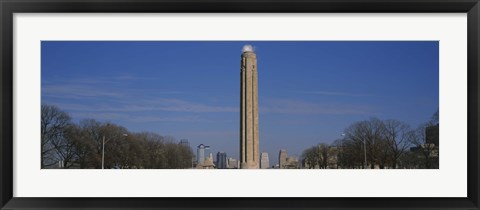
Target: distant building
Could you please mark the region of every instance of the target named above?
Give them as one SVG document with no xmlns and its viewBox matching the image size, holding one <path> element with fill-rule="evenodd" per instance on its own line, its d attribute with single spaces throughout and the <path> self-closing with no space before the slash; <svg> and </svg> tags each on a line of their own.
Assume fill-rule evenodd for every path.
<svg viewBox="0 0 480 210">
<path fill-rule="evenodd" d="M 198 164 L 196 168 L 199 169 L 215 169 L 215 165 L 213 161 L 213 157 L 212 153 L 209 153 L 208 157 L 204 160 L 203 164 Z"/>
<path fill-rule="evenodd" d="M 426 127 L 425 130 L 425 136 L 424 143 L 415 146 L 410 148 L 410 151 L 418 153 L 417 157 L 422 158 L 426 155 L 428 155 L 430 159 L 428 168 L 439 168 L 439 124 L 434 125 Z M 418 166 L 420 168 L 425 166 Z"/>
<path fill-rule="evenodd" d="M 283 149 L 281 151 L 280 149 L 279 156 L 279 168 L 284 168 L 285 165 L 286 167 L 287 163 L 287 150 Z"/>
<path fill-rule="evenodd" d="M 260 167 L 261 169 L 265 169 L 269 168 L 269 157 L 267 152 L 262 152 L 261 154 L 260 163 Z"/>
<path fill-rule="evenodd" d="M 437 124 L 435 125 L 426 127 L 425 133 L 426 139 L 426 143 L 429 144 L 434 144 L 437 148 L 439 145 L 439 124 Z"/>
<path fill-rule="evenodd" d="M 298 158 L 294 156 L 288 156 L 286 160 L 287 160 L 287 164 L 288 163 L 298 162 Z"/>
<path fill-rule="evenodd" d="M 225 152 L 218 152 L 217 154 L 216 161 L 216 165 L 218 169 L 226 169 L 227 167 L 227 156 Z"/>
<path fill-rule="evenodd" d="M 230 157 L 229 159 L 228 157 L 227 164 L 227 168 L 230 169 L 238 169 L 239 167 L 239 162 L 235 159 Z"/>
<path fill-rule="evenodd" d="M 328 166 L 326 167 L 333 169 L 338 169 L 339 167 L 339 152 L 340 148 L 336 146 L 330 146 L 328 152 L 328 158 L 327 162 Z"/>
<path fill-rule="evenodd" d="M 286 160 L 287 164 L 283 166 L 285 167 L 283 168 L 294 169 L 299 168 L 299 162 L 297 157 L 293 156 L 288 156 Z"/>
<path fill-rule="evenodd" d="M 197 146 L 197 165 L 203 165 L 205 161 L 206 157 L 206 154 L 209 154 L 210 148 L 210 146 L 207 146 L 203 144 L 201 144 Z"/>
<path fill-rule="evenodd" d="M 301 163 L 299 163 L 298 158 L 294 156 L 288 156 L 287 151 L 288 150 L 282 149 L 279 153 L 279 166 L 277 166 L 281 169 L 292 169 L 299 168 L 301 167 Z"/>
</svg>

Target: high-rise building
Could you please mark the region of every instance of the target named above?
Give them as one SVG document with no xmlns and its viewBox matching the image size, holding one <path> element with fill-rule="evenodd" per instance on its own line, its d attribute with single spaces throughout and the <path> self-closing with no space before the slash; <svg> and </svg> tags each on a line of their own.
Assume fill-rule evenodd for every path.
<svg viewBox="0 0 480 210">
<path fill-rule="evenodd" d="M 261 153 L 260 162 L 260 168 L 265 169 L 269 168 L 269 157 L 267 152 L 263 152 Z"/>
<path fill-rule="evenodd" d="M 227 167 L 227 156 L 225 152 L 218 152 L 217 154 L 216 165 L 218 169 L 226 169 Z"/>
<path fill-rule="evenodd" d="M 251 45 L 245 45 L 243 48 L 243 52 L 241 55 L 241 72 L 240 77 L 241 83 L 240 90 L 241 94 L 240 101 L 240 167 L 243 169 L 259 169 L 259 160 L 260 156 L 259 151 L 259 137 L 258 114 L 258 82 L 257 63 L 256 56 Z"/>
<path fill-rule="evenodd" d="M 201 165 L 204 164 L 205 160 L 208 157 L 205 155 L 208 155 L 210 150 L 210 147 L 203 144 L 201 144 L 197 146 L 197 165 Z"/>
<path fill-rule="evenodd" d="M 425 132 L 426 143 L 429 144 L 433 144 L 438 147 L 439 145 L 439 124 L 435 124 L 437 125 L 434 125 L 426 127 Z"/>
<path fill-rule="evenodd" d="M 281 149 L 279 153 L 279 168 L 281 168 L 281 169 L 286 167 L 288 163 L 287 160 L 287 150 L 283 149 Z"/>
</svg>

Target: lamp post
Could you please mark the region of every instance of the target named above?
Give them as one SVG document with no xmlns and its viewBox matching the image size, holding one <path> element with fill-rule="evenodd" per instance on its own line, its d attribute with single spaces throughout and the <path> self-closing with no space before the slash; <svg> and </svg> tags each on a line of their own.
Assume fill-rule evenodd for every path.
<svg viewBox="0 0 480 210">
<path fill-rule="evenodd" d="M 105 136 L 103 136 L 102 151 L 102 169 L 104 169 L 104 155 L 105 141 Z"/>
<path fill-rule="evenodd" d="M 364 169 L 367 167 L 367 163 L 366 148 L 366 140 L 365 139 L 363 140 L 364 146 L 364 160 L 365 164 Z"/>
<path fill-rule="evenodd" d="M 367 166 L 367 162 L 366 149 L 366 141 L 365 139 L 363 140 L 364 146 L 364 168 L 368 167 Z M 341 135 L 345 140 L 345 133 L 342 133 Z M 342 144 L 343 146 L 343 141 Z"/>
<path fill-rule="evenodd" d="M 112 139 L 107 139 L 109 140 L 105 141 L 105 135 L 103 136 L 102 147 L 102 169 L 104 169 L 104 164 L 105 150 L 104 152 L 105 148 L 105 143 L 111 140 Z M 129 135 L 127 134 L 123 134 L 124 137 L 125 135 L 125 137 Z"/>
<path fill-rule="evenodd" d="M 342 136 L 342 140 L 340 142 L 340 147 L 338 151 L 339 151 L 340 155 L 340 161 L 338 161 L 337 162 L 337 169 L 339 168 L 339 164 L 338 163 L 340 162 L 341 166 L 342 164 L 341 168 L 342 167 L 344 166 L 343 162 L 344 164 L 344 144 L 343 146 L 345 139 L 345 133 L 342 133 L 341 136 Z"/>
</svg>

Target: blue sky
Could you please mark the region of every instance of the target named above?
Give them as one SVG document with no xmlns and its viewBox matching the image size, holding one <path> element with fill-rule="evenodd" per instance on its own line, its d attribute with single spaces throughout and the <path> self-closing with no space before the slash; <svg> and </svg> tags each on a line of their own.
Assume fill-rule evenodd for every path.
<svg viewBox="0 0 480 210">
<path fill-rule="evenodd" d="M 403 121 L 414 127 L 430 119 L 439 106 L 439 77 L 438 42 L 430 41 L 371 42 L 361 41 L 356 42 L 286 41 L 182 41 L 178 42 L 170 41 L 100 41 L 96 42 L 76 41 L 42 41 L 41 85 L 42 103 L 57 106 L 71 115 L 75 122 L 89 118 L 121 125 L 134 132 L 149 131 L 182 139 L 188 139 L 193 147 L 202 143 L 211 146 L 211 152 L 226 151 L 227 155 L 238 159 L 239 151 L 240 56 L 242 47 L 246 44 L 253 45 L 257 54 L 259 85 L 260 150 L 268 152 L 272 164 L 277 163 L 279 149 L 287 149 L 289 155 L 300 155 L 304 149 L 322 142 L 329 143 L 340 137 L 344 129 L 354 122 L 375 117 L 382 119 L 395 119 Z"/>
</svg>

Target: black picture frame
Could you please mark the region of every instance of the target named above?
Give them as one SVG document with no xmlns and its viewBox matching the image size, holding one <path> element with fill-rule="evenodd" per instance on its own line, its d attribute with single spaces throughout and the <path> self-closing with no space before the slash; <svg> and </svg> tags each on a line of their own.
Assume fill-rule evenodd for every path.
<svg viewBox="0 0 480 210">
<path fill-rule="evenodd" d="M 479 49 L 479 23 L 480 5 L 478 0 L 336 0 L 214 0 L 87 0 L 83 1 L 53 0 L 0 0 L 1 18 L 1 54 L 0 58 L 1 70 L 1 91 L 0 162 L 0 203 L 1 209 L 162 209 L 298 209 L 387 209 L 479 209 L 479 156 L 480 148 L 478 143 L 480 130 L 478 122 L 479 116 L 479 62 L 480 58 Z M 13 13 L 119 13 L 200 13 L 204 12 L 219 13 L 264 13 L 400 13 L 467 13 L 468 41 L 468 161 L 468 180 L 467 197 L 463 198 L 306 198 L 37 198 L 13 197 L 13 153 L 12 149 L 13 141 L 13 112 L 14 108 L 13 99 Z"/>
</svg>

